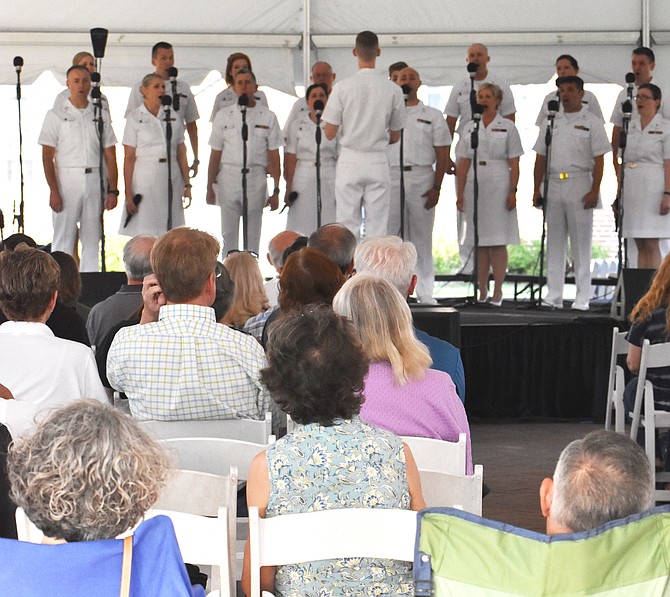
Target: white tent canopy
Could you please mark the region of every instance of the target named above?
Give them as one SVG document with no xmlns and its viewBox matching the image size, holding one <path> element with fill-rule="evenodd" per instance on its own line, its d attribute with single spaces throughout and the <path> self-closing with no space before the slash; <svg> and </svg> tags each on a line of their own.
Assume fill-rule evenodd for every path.
<svg viewBox="0 0 670 597">
<path fill-rule="evenodd" d="M 44 70 L 51 70 L 61 81 L 74 53 L 91 47 L 89 29 L 102 26 L 110 31 L 102 72 L 105 85 L 130 85 L 151 70 L 149 48 L 162 39 L 175 45 L 180 78 L 198 85 L 210 70 L 224 70 L 226 58 L 232 51 L 248 52 L 260 83 L 291 93 L 304 82 L 305 65 L 321 59 L 331 63 L 341 79 L 353 73 L 357 65 L 350 54 L 356 32 L 368 28 L 379 34 L 382 48 L 380 68 L 401 59 L 418 68 L 426 85 L 448 85 L 463 77 L 465 50 L 474 40 L 489 45 L 493 69 L 511 83 L 544 83 L 552 76 L 555 57 L 568 52 L 578 58 L 586 82 L 623 82 L 632 48 L 641 44 L 651 45 L 657 54 L 657 80 L 670 79 L 670 15 L 666 0 L 564 0 L 560 2 L 529 0 L 481 0 L 471 3 L 436 0 L 370 0 L 361 3 L 350 0 L 259 0 L 247 3 L 224 0 L 194 2 L 123 0 L 103 4 L 86 2 L 55 3 L 51 0 L 28 0 L 4 6 L 0 49 L 0 85 L 16 82 L 11 60 L 18 54 L 24 58 L 23 82 L 32 83 Z"/>
</svg>

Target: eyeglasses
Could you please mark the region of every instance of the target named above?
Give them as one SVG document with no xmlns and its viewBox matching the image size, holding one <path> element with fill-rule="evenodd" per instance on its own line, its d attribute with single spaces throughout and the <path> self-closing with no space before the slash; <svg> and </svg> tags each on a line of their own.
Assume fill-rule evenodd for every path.
<svg viewBox="0 0 670 597">
<path fill-rule="evenodd" d="M 258 255 L 256 252 L 248 250 L 231 249 L 227 252 L 227 256 L 229 256 L 236 253 L 247 253 L 254 257 L 256 259 L 258 259 Z"/>
<path fill-rule="evenodd" d="M 643 101 L 654 100 L 653 96 L 637 94 L 634 97 L 635 100 L 639 100 L 638 99 Z"/>
</svg>

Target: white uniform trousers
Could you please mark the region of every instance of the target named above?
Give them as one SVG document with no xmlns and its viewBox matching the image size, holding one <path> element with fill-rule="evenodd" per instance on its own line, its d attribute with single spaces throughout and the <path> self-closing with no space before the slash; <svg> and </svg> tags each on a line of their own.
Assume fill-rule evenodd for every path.
<svg viewBox="0 0 670 597">
<path fill-rule="evenodd" d="M 383 152 L 359 152 L 342 147 L 338 160 L 336 170 L 336 209 L 337 221 L 345 226 L 358 238 L 362 221 L 362 207 L 365 211 L 365 236 L 369 237 L 387 235 L 390 193 L 390 174 L 387 154 Z"/>
<path fill-rule="evenodd" d="M 474 269 L 474 265 L 475 253 L 471 238 L 466 238 L 467 218 L 467 214 L 456 209 L 456 239 L 457 239 L 461 268 L 460 272 L 466 274 L 471 274 Z M 453 179 L 455 190 L 455 194 L 457 194 L 458 186 L 457 178 L 455 175 Z M 456 159 L 457 163 L 459 158 Z"/>
<path fill-rule="evenodd" d="M 591 289 L 591 271 L 590 267 L 593 217 L 593 209 L 585 209 L 581 200 L 590 189 L 592 184 L 591 173 L 575 174 L 564 180 L 550 179 L 548 191 L 548 199 L 546 215 L 547 223 L 547 291 L 545 300 L 555 306 L 562 307 L 568 236 L 570 240 L 571 252 L 575 271 L 576 295 L 574 306 L 578 308 L 588 308 Z"/>
<path fill-rule="evenodd" d="M 247 220 L 248 234 L 248 247 L 242 247 L 243 237 L 240 243 L 243 233 L 240 229 L 243 211 L 242 172 L 239 166 L 221 164 L 215 187 L 217 202 L 221 209 L 221 226 L 225 251 L 244 248 L 258 253 L 260 240 L 263 209 L 267 200 L 267 181 L 265 168 L 259 166 L 250 168 L 246 178 L 247 184 L 248 216 Z"/>
<path fill-rule="evenodd" d="M 99 242 L 101 237 L 100 220 L 100 188 L 98 168 L 57 168 L 57 174 L 59 189 L 63 203 L 63 210 L 59 212 L 52 212 L 53 230 L 52 251 L 60 251 L 73 255 L 75 243 L 77 238 L 77 226 L 79 222 L 79 237 L 82 247 L 80 261 L 80 272 L 99 272 Z"/>
<path fill-rule="evenodd" d="M 298 192 L 299 196 L 289 209 L 286 228 L 309 237 L 317 228 L 316 172 L 316 168 L 313 161 L 298 160 L 292 182 L 292 190 Z M 335 195 L 335 176 L 336 162 L 332 160 L 324 160 L 321 164 L 320 172 L 321 192 L 321 225 L 332 223 L 336 221 Z"/>
<path fill-rule="evenodd" d="M 426 197 L 421 196 L 433 187 L 434 180 L 434 172 L 431 166 L 412 166 L 410 171 L 404 171 L 405 195 L 405 230 L 404 239 L 413 243 L 417 251 L 417 266 L 416 271 L 418 279 L 416 294 L 420 300 L 430 299 L 433 295 L 434 279 L 434 267 L 432 249 L 432 237 L 435 214 L 435 209 L 425 210 Z M 400 167 L 392 167 L 391 172 L 391 182 L 392 186 L 388 226 L 388 234 L 400 235 Z"/>
</svg>

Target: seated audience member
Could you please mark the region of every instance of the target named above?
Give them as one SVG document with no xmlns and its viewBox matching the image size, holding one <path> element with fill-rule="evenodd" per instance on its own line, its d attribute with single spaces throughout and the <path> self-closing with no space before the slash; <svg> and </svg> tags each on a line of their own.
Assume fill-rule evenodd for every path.
<svg viewBox="0 0 670 597">
<path fill-rule="evenodd" d="M 268 300 L 264 289 L 262 275 L 256 257 L 248 251 L 235 251 L 229 253 L 223 263 L 235 285 L 235 290 L 233 302 L 224 319 L 225 324 L 237 328 L 242 328 L 248 319 L 255 316 L 269 308 Z"/>
<path fill-rule="evenodd" d="M 67 307 L 75 311 L 83 321 L 86 321 L 91 309 L 78 301 L 81 293 L 81 279 L 76 262 L 72 256 L 66 253 L 59 251 L 51 252 L 51 255 L 60 267 L 60 280 L 58 301 Z"/>
<path fill-rule="evenodd" d="M 123 251 L 123 260 L 127 281 L 117 292 L 99 303 L 93 306 L 86 321 L 86 326 L 91 343 L 97 348 L 101 343 L 111 328 L 120 322 L 129 319 L 136 309 L 142 305 L 141 291 L 144 277 L 152 273 L 150 258 L 150 254 L 156 239 L 152 236 L 146 235 L 132 237 L 125 245 Z"/>
<path fill-rule="evenodd" d="M 590 433 L 582 439 L 571 442 L 561 453 L 552 479 L 545 477 L 540 488 L 540 501 L 542 513 L 546 519 L 547 534 L 579 532 L 594 529 L 608 522 L 648 510 L 654 506 L 654 493 L 653 478 L 646 454 L 636 443 L 624 435 L 609 431 L 600 430 Z"/>
<path fill-rule="evenodd" d="M 32 248 L 20 247 L 15 251 L 3 251 L 0 255 L 0 305 L 9 320 L 0 326 L 0 378 L 13 394 L 16 400 L 31 402 L 41 411 L 55 407 L 76 399 L 89 398 L 107 402 L 107 397 L 99 378 L 91 349 L 79 343 L 55 337 L 45 323 L 54 309 L 57 300 L 60 271 L 54 259 L 46 253 Z"/>
<path fill-rule="evenodd" d="M 358 273 L 369 272 L 376 274 L 390 282 L 406 299 L 413 293 L 418 280 L 415 273 L 417 261 L 417 250 L 411 242 L 405 242 L 397 236 L 382 236 L 367 239 L 360 243 L 356 249 L 354 260 Z M 465 376 L 460 351 L 447 341 L 432 336 L 414 326 L 414 332 L 419 341 L 428 347 L 432 361 L 431 368 L 446 372 L 450 375 L 455 385 L 461 401 L 465 403 Z"/>
<path fill-rule="evenodd" d="M 307 246 L 320 251 L 335 263 L 346 278 L 350 277 L 354 270 L 354 254 L 357 242 L 356 237 L 343 225 L 339 223 L 330 223 L 322 226 L 311 234 L 308 241 Z"/>
<path fill-rule="evenodd" d="M 47 321 L 46 324 L 52 331 L 56 337 L 74 341 L 85 345 L 90 346 L 88 335 L 85 326 L 84 321 L 76 312 L 57 301 L 53 311 Z M 30 237 L 26 235 L 18 233 L 10 236 L 4 242 L 0 244 L 0 252 L 7 251 L 5 252 L 13 251 L 20 245 L 30 248 L 37 248 L 36 242 Z M 0 310 L 0 324 L 8 320 L 6 315 Z"/>
<path fill-rule="evenodd" d="M 10 498 L 10 490 L 9 481 L 7 475 L 7 456 L 8 448 L 12 441 L 11 435 L 8 429 L 5 425 L 0 423 L 0 537 L 15 539 L 17 538 L 17 532 L 15 520 L 15 514 L 16 506 Z M 5 387 L 0 385 L 0 397 L 6 399 L 12 398 L 11 393 Z"/>
<path fill-rule="evenodd" d="M 251 465 L 247 486 L 247 501 L 250 506 L 257 506 L 262 517 L 271 517 L 323 509 L 372 507 L 420 510 L 425 507 L 417 468 L 409 448 L 395 435 L 364 423 L 358 416 L 363 399 L 362 391 L 368 360 L 355 331 L 348 322 L 334 314 L 331 308 L 322 305 L 306 307 L 283 316 L 270 332 L 268 347 L 268 367 L 261 372 L 262 379 L 283 411 L 302 425 L 257 456 Z M 261 588 L 282 595 L 330 594 L 345 595 L 371 594 L 413 595 L 412 575 L 408 564 L 393 561 L 346 558 L 262 569 Z M 250 589 L 248 542 L 241 585 L 248 596 Z"/>
<path fill-rule="evenodd" d="M 167 479 L 169 464 L 168 458 L 158 443 L 118 409 L 90 401 L 75 401 L 55 411 L 39 425 L 34 434 L 13 443 L 8 454 L 8 472 L 13 500 L 23 509 L 28 517 L 45 535 L 44 543 L 58 544 L 112 539 L 136 526 L 158 499 Z M 133 553 L 131 578 L 132 594 L 136 594 L 138 584 L 146 595 L 184 595 L 192 592 L 187 573 L 178 553 L 171 525 L 161 524 L 166 533 L 161 543 L 160 563 L 155 562 L 158 554 Z M 52 583 L 49 592 L 40 594 L 63 595 L 61 586 L 73 584 L 66 579 L 50 578 L 43 573 L 28 581 L 31 587 Z M 98 578 L 100 594 L 109 594 L 105 581 L 109 578 Z M 155 521 L 147 521 L 134 531 L 138 536 L 142 534 L 142 527 Z M 117 592 L 121 572 L 115 577 Z M 198 588 L 193 594 L 204 595 Z"/>
<path fill-rule="evenodd" d="M 270 280 L 265 282 L 264 286 L 270 307 L 276 306 L 278 302 L 279 284 L 279 276 L 284 263 L 283 256 L 286 249 L 299 237 L 298 233 L 290 230 L 286 230 L 279 233 L 272 238 L 268 245 L 268 252 L 266 256 L 269 263 L 275 268 L 277 275 Z"/>
<path fill-rule="evenodd" d="M 248 418 L 261 419 L 271 407 L 271 400 L 258 375 L 265 364 L 264 352 L 254 338 L 216 322 L 214 311 L 211 307 L 216 295 L 216 268 L 219 244 L 210 234 L 184 227 L 171 230 L 159 238 L 150 254 L 154 274 L 145 278 L 142 324 L 121 329 L 114 338 L 107 359 L 107 375 L 112 387 L 127 394 L 132 416 L 144 420 L 178 420 Z"/>
<path fill-rule="evenodd" d="M 268 333 L 272 325 L 283 315 L 297 310 L 304 306 L 314 304 L 322 304 L 331 305 L 334 297 L 344 283 L 345 278 L 334 262 L 317 250 L 305 247 L 289 255 L 282 270 L 280 281 L 279 308 L 268 317 L 261 339 L 261 345 L 266 346 Z"/>
<path fill-rule="evenodd" d="M 450 376 L 442 371 L 430 369 L 431 361 L 429 350 L 414 336 L 410 310 L 405 300 L 391 283 L 375 274 L 361 273 L 349 279 L 334 298 L 333 305 L 335 312 L 349 319 L 358 333 L 367 356 L 371 363 L 364 389 L 365 401 L 361 410 L 361 418 L 367 422 L 401 435 L 425 437 L 455 442 L 461 433 L 467 434 L 467 473 L 472 474 L 470 432 L 466 413 Z"/>
</svg>

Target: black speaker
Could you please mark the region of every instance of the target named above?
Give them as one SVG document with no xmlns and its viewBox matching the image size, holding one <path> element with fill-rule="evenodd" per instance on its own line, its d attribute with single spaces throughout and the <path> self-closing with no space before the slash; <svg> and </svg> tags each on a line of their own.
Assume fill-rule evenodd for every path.
<svg viewBox="0 0 670 597">
<path fill-rule="evenodd" d="M 631 269 L 623 269 L 623 279 L 625 302 L 625 317 L 627 320 L 630 313 L 636 304 L 649 289 L 656 270 L 654 269 Z"/>
<path fill-rule="evenodd" d="M 411 305 L 411 310 L 415 326 L 419 329 L 431 335 L 449 342 L 456 347 L 460 349 L 461 344 L 460 321 L 460 313 L 451 307 Z"/>
</svg>

